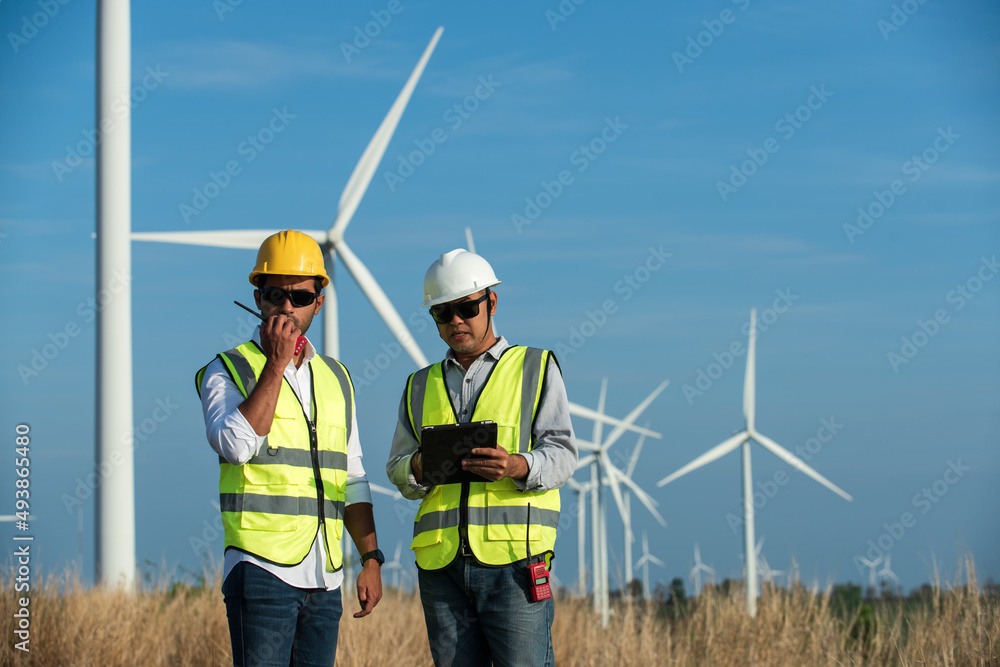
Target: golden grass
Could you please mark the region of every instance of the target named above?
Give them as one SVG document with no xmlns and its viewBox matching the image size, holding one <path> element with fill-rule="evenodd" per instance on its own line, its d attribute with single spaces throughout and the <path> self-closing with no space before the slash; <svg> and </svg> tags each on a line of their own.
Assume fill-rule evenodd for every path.
<svg viewBox="0 0 1000 667">
<path fill-rule="evenodd" d="M 560 665 L 669 665 L 673 666 L 868 665 L 1000 665 L 1000 599 L 983 596 L 977 585 L 971 561 L 952 587 L 935 586 L 931 599 L 919 604 L 897 600 L 840 614 L 832 608 L 829 594 L 815 594 L 796 584 L 789 589 L 765 587 L 755 620 L 745 614 L 745 600 L 737 586 L 726 595 L 718 590 L 708 590 L 679 617 L 642 602 L 617 605 L 608 628 L 600 628 L 586 599 L 559 598 L 553 635 L 556 658 Z M 18 598 L 12 578 L 0 584 L 0 622 L 5 640 L 0 648 L 0 665 L 81 666 L 225 666 L 231 664 L 228 630 L 218 580 L 203 588 L 159 585 L 135 595 L 83 587 L 73 578 L 46 578 L 31 590 L 31 651 L 27 654 L 14 649 L 14 617 Z M 354 603 L 347 604 L 340 630 L 338 665 L 431 665 L 419 599 L 415 595 L 389 590 L 372 617 L 353 620 Z"/>
</svg>

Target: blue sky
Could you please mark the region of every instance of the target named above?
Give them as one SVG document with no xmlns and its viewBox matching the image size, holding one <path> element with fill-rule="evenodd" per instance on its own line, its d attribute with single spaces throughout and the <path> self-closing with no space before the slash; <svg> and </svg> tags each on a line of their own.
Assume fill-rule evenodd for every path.
<svg viewBox="0 0 1000 667">
<path fill-rule="evenodd" d="M 571 400 L 595 408 L 603 376 L 609 378 L 607 410 L 622 417 L 666 377 L 672 382 L 641 418 L 665 437 L 646 443 L 634 478 L 660 502 L 664 531 L 634 502 L 637 559 L 644 529 L 666 569 L 652 568 L 654 580 L 688 574 L 694 542 L 721 576 L 741 576 L 741 537 L 726 518 L 740 509 L 739 456 L 734 453 L 661 489 L 656 482 L 742 427 L 743 352 L 738 353 L 752 306 L 763 318 L 757 351 L 757 428 L 790 450 L 807 448 L 826 420 L 842 426 L 810 455 L 809 464 L 855 497 L 850 504 L 755 446 L 754 481 L 789 478 L 758 509 L 757 530 L 770 566 L 786 570 L 794 558 L 805 581 L 863 581 L 854 561 L 881 538 L 906 589 L 929 579 L 934 561 L 949 578 L 962 555 L 972 553 L 981 577 L 1000 576 L 1000 536 L 995 528 L 1000 468 L 1000 333 L 998 68 L 1000 12 L 988 1 L 821 2 L 601 3 L 294 3 L 281 6 L 204 0 L 133 7 L 133 230 L 327 228 L 350 172 L 438 25 L 446 29 L 346 236 L 400 313 L 431 360 L 445 351 L 420 307 L 422 274 L 439 253 L 464 245 L 466 225 L 502 280 L 497 327 L 513 342 L 557 349 Z M 32 512 L 41 568 L 55 571 L 80 558 L 77 511 L 64 503 L 94 469 L 94 357 L 94 168 L 88 131 L 94 127 L 95 4 L 80 0 L 61 5 L 7 0 L 0 8 L 0 90 L 6 103 L 0 138 L 0 271 L 15 300 L 3 326 L 2 425 L 12 444 L 17 423 L 32 425 Z M 192 374 L 245 330 L 249 318 L 230 302 L 251 299 L 252 252 L 135 242 L 133 254 L 134 422 L 170 414 L 136 442 L 137 559 L 198 571 L 205 555 L 190 544 L 214 518 L 218 468 L 205 436 Z M 400 391 L 414 364 L 403 354 L 357 390 L 358 413 L 367 471 L 381 485 Z M 394 340 L 343 267 L 338 265 L 342 359 L 358 379 Z M 384 551 L 406 539 L 415 506 L 378 497 L 375 514 Z M 567 585 L 577 577 L 576 532 L 567 491 L 555 573 Z M 93 496 L 83 503 L 83 574 L 93 576 Z M 196 215 L 184 212 L 231 161 L 239 168 Z M 21 370 L 52 340 L 66 343 L 35 376 Z M 620 519 L 609 507 L 613 581 L 621 565 Z M 273 120 L 282 130 L 256 149 L 247 141 Z M 612 451 L 624 462 L 636 440 L 625 436 Z M 13 512 L 13 460 L 7 500 L 0 513 Z M 578 419 L 576 431 L 589 439 L 592 424 Z M 222 539 L 207 548 L 220 559 Z"/>
</svg>

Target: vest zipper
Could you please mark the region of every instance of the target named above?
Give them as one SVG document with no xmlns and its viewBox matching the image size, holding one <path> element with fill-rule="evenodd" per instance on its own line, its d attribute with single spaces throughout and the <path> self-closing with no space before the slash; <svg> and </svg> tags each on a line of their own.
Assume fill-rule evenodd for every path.
<svg viewBox="0 0 1000 667">
<path fill-rule="evenodd" d="M 318 512 L 319 525 L 322 529 L 325 520 L 324 501 L 324 491 L 323 482 L 320 471 L 318 452 L 318 441 L 315 421 L 308 421 L 310 436 L 310 449 L 314 475 L 316 482 L 317 490 Z"/>
<path fill-rule="evenodd" d="M 470 491 L 470 482 L 462 482 L 460 501 L 460 520 L 458 528 L 460 538 L 459 555 L 464 556 L 469 556 L 473 555 L 468 539 L 468 503 Z"/>
</svg>

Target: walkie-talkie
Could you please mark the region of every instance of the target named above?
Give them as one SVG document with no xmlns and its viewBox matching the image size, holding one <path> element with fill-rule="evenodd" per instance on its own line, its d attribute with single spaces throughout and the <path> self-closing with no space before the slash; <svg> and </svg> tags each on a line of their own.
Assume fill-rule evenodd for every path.
<svg viewBox="0 0 1000 667">
<path fill-rule="evenodd" d="M 306 343 L 306 338 L 303 336 L 298 336 L 294 350 L 294 354 L 297 355 L 302 351 Z M 234 303 L 254 315 L 263 322 L 265 321 L 262 315 L 239 302 L 234 300 Z"/>
<path fill-rule="evenodd" d="M 530 549 L 530 513 L 531 507 L 529 502 L 528 506 L 526 526 L 526 541 L 527 567 L 530 583 L 530 592 L 532 602 L 538 602 L 551 598 L 551 590 L 549 580 L 549 572 L 546 566 L 544 555 L 535 557 L 538 562 L 533 562 Z"/>
</svg>

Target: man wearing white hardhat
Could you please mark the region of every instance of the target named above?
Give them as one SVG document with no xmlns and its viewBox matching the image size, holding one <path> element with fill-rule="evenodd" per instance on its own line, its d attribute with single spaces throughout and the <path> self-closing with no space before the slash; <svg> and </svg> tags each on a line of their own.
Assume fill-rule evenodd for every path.
<svg viewBox="0 0 1000 667">
<path fill-rule="evenodd" d="M 424 302 L 449 348 L 443 360 L 409 376 L 399 408 L 398 421 L 387 466 L 389 478 L 406 498 L 422 501 L 415 521 L 412 545 L 418 567 L 420 592 L 433 659 L 436 665 L 553 665 L 551 634 L 554 607 L 546 581 L 553 554 L 560 507 L 558 490 L 575 471 L 578 458 L 563 380 L 554 355 L 546 350 L 512 345 L 495 333 L 493 322 L 499 297 L 493 288 L 500 284 L 490 264 L 479 255 L 459 249 L 446 253 L 431 265 L 424 278 Z M 424 475 L 422 444 L 427 427 L 492 422 L 496 425 L 496 447 L 476 446 L 460 465 L 467 478 L 479 480 L 432 484 L 441 472 Z"/>
</svg>

